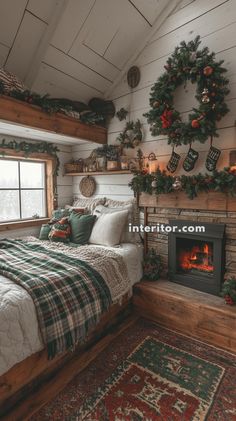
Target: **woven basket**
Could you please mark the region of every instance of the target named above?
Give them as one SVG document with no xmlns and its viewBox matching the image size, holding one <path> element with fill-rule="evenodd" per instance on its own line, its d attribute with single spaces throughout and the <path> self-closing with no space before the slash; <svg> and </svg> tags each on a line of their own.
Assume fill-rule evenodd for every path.
<svg viewBox="0 0 236 421">
<path fill-rule="evenodd" d="M 83 172 L 83 162 L 81 159 L 81 162 L 72 163 L 68 163 L 64 164 L 65 173 L 72 173 Z"/>
</svg>

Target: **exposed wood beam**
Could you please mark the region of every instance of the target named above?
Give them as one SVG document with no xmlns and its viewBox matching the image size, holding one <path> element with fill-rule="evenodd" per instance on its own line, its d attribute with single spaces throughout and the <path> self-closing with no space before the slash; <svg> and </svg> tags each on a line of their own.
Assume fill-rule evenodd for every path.
<svg viewBox="0 0 236 421">
<path fill-rule="evenodd" d="M 148 34 L 148 35 L 139 46 L 136 50 L 135 52 L 127 62 L 125 66 L 113 83 L 111 87 L 105 92 L 104 97 L 107 98 L 111 97 L 111 94 L 121 81 L 128 70 L 134 63 L 145 47 L 149 41 L 161 26 L 167 18 L 176 8 L 182 1 L 183 0 L 168 0 L 165 5 L 161 12 L 157 18 L 154 22 L 152 28 Z"/>
<path fill-rule="evenodd" d="M 42 61 L 53 34 L 62 15 L 69 1 L 70 0 L 57 0 L 55 4 L 54 12 L 51 17 L 46 30 L 40 42 L 39 46 L 35 55 L 32 61 L 27 74 L 24 80 L 25 85 L 31 88 L 36 78 Z"/>
</svg>

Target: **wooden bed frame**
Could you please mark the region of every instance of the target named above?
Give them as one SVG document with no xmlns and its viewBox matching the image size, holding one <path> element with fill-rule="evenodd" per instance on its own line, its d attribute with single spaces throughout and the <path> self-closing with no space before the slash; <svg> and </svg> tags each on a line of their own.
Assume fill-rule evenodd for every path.
<svg viewBox="0 0 236 421">
<path fill-rule="evenodd" d="M 47 353 L 45 349 L 32 355 L 16 365 L 0 377 L 0 419 L 12 421 L 21 420 L 25 420 L 63 389 L 70 380 L 87 366 L 126 326 L 117 329 L 121 322 L 131 314 L 131 299 L 127 293 L 123 298 L 121 304 L 113 304 L 108 311 L 104 313 L 98 325 L 90 334 L 84 344 L 78 346 L 74 352 L 68 352 L 60 355 L 52 360 L 47 360 Z M 128 319 L 129 323 L 133 321 L 132 318 Z"/>
</svg>

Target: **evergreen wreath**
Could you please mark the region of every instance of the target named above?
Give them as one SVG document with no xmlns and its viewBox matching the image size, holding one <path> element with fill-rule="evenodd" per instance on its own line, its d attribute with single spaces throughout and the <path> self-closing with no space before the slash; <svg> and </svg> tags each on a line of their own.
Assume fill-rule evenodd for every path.
<svg viewBox="0 0 236 421">
<path fill-rule="evenodd" d="M 117 139 L 121 144 L 123 147 L 128 148 L 134 148 L 139 145 L 139 144 L 142 140 L 142 125 L 139 119 L 135 122 L 131 121 L 127 122 L 124 131 L 118 135 Z"/>
<path fill-rule="evenodd" d="M 227 304 L 232 305 L 236 303 L 236 278 L 233 276 L 230 277 L 224 281 L 222 288 L 222 290 L 220 295 L 223 297 L 224 297 L 226 305 Z"/>
<path fill-rule="evenodd" d="M 204 143 L 210 137 L 218 137 L 217 130 L 217 122 L 228 112 L 228 108 L 225 102 L 225 97 L 229 92 L 227 86 L 229 82 L 224 76 L 226 69 L 222 67 L 224 60 L 216 61 L 215 57 L 215 53 L 210 53 L 207 47 L 200 50 L 198 48 L 201 42 L 199 35 L 194 40 L 187 43 L 183 41 L 175 49 L 173 53 L 168 59 L 165 67 L 166 70 L 160 77 L 151 89 L 150 100 L 151 110 L 144 115 L 148 119 L 152 136 L 163 135 L 168 136 L 168 143 L 174 146 L 185 144 L 189 144 L 194 140 Z M 187 80 L 197 84 L 195 97 L 199 103 L 199 107 L 192 109 L 187 123 L 182 122 L 180 113 L 174 107 L 174 93 L 177 87 L 187 82 Z"/>
</svg>

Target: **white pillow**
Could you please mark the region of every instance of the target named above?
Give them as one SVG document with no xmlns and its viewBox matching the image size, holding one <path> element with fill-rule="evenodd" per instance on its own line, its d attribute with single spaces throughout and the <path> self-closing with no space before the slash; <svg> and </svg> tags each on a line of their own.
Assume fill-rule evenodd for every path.
<svg viewBox="0 0 236 421">
<path fill-rule="evenodd" d="M 127 222 L 128 214 L 128 210 L 122 210 L 122 211 L 111 213 L 103 213 L 96 221 L 93 227 L 91 235 L 88 243 L 108 246 L 114 246 L 120 243 L 121 236 L 124 229 L 124 227 Z"/>
<path fill-rule="evenodd" d="M 121 237 L 121 243 L 139 243 L 141 242 L 139 234 L 136 231 L 135 233 L 129 232 L 129 224 L 135 225 L 139 225 L 139 219 L 135 201 L 133 200 L 128 201 L 124 202 L 114 201 L 110 199 L 109 200 L 107 199 L 105 206 L 100 205 L 96 207 L 93 213 L 98 217 L 103 213 L 111 213 L 123 210 L 128 210 L 128 222 L 124 228 L 124 231 Z M 106 206 L 107 203 L 109 203 L 109 207 Z M 111 205 L 113 204 L 114 206 Z"/>
</svg>

